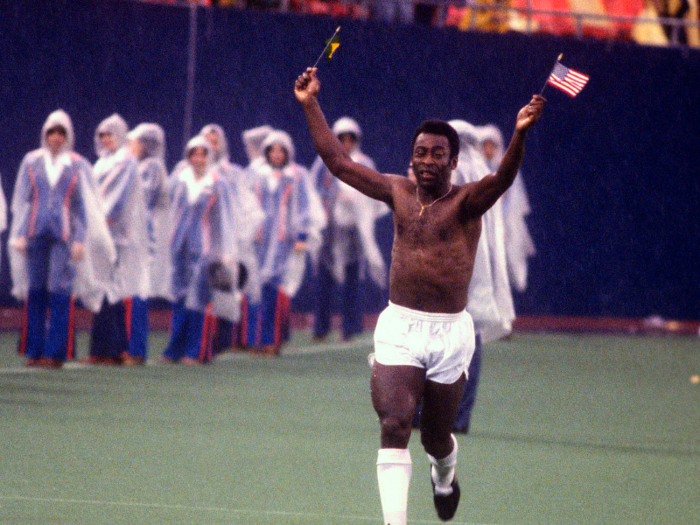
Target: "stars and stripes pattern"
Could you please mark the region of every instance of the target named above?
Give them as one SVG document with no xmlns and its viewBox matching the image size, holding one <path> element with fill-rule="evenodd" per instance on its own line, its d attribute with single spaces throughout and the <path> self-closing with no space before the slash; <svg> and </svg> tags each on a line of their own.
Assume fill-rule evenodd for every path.
<svg viewBox="0 0 700 525">
<path fill-rule="evenodd" d="M 547 81 L 547 83 L 563 91 L 573 98 L 580 92 L 589 80 L 589 76 L 574 70 L 565 66 L 557 61 Z"/>
</svg>

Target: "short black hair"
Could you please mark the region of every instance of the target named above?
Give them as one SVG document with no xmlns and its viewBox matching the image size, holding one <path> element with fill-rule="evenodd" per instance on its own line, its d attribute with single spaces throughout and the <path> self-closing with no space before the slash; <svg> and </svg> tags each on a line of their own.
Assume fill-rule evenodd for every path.
<svg viewBox="0 0 700 525">
<path fill-rule="evenodd" d="M 442 120 L 436 119 L 430 119 L 423 122 L 416 130 L 413 137 L 411 145 L 411 151 L 412 153 L 417 137 L 422 133 L 427 133 L 436 135 L 445 136 L 448 140 L 450 148 L 450 158 L 456 157 L 459 153 L 459 137 L 455 129 L 448 123 Z"/>
<path fill-rule="evenodd" d="M 67 136 L 67 132 L 64 126 L 59 124 L 57 124 L 52 126 L 46 130 L 46 136 L 47 136 L 52 133 L 56 132 L 61 134 L 65 137 Z"/>
<path fill-rule="evenodd" d="M 342 132 L 337 134 L 337 136 L 339 140 L 344 136 L 349 136 L 356 144 L 358 141 L 358 137 L 356 133 L 349 131 L 344 131 Z"/>
</svg>

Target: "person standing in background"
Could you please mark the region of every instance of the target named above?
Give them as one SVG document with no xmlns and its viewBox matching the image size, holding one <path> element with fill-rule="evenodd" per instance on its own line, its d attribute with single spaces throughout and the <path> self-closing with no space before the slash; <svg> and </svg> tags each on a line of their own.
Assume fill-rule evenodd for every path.
<svg viewBox="0 0 700 525">
<path fill-rule="evenodd" d="M 136 295 L 127 301 L 128 339 L 128 349 L 123 358 L 123 365 L 143 365 L 147 359 L 149 324 L 149 298 L 171 299 L 167 259 L 168 255 L 168 213 L 167 170 L 164 163 L 165 153 L 165 133 L 160 125 L 153 123 L 141 123 L 128 133 L 131 153 L 137 162 L 137 174 L 142 182 L 147 214 L 148 270 L 149 278 L 149 294 L 146 298 Z"/>
<path fill-rule="evenodd" d="M 498 311 L 498 320 L 487 324 L 481 328 L 481 332 L 484 342 L 498 339 L 510 334 L 515 315 L 512 293 L 508 277 L 505 241 L 505 224 L 503 214 L 503 199 L 501 198 L 483 215 L 483 224 L 482 235 L 486 239 L 488 247 L 488 258 L 492 283 L 493 297 L 496 303 Z M 479 147 L 479 136 L 477 128 L 464 120 L 453 120 L 449 122 L 457 132 L 460 138 L 460 153 L 457 171 L 453 173 L 453 178 L 459 183 L 473 182 L 478 181 L 493 172 L 488 165 L 484 156 Z"/>
<path fill-rule="evenodd" d="M 137 162 L 131 153 L 127 140 L 128 126 L 122 117 L 115 113 L 101 122 L 95 131 L 94 142 L 98 159 L 93 168 L 93 176 L 105 213 L 110 232 L 117 251 L 117 259 L 112 271 L 110 286 L 104 298 L 102 308 L 93 318 L 89 355 L 85 361 L 89 364 L 121 364 L 129 349 L 126 313 L 124 300 L 133 297 L 147 298 L 149 294 L 148 245 L 148 218 L 142 180 L 137 171 Z"/>
<path fill-rule="evenodd" d="M 241 320 L 234 334 L 234 346 L 240 349 L 245 349 L 253 340 L 248 333 L 251 313 L 257 315 L 256 310 L 251 311 L 251 306 L 259 305 L 261 301 L 262 287 L 258 257 L 255 245 L 255 234 L 253 238 L 252 257 L 248 257 L 246 268 L 248 273 L 243 292 L 241 307 Z M 267 124 L 244 130 L 241 135 L 248 163 L 244 169 L 244 183 L 255 194 L 256 202 L 262 206 L 254 189 L 257 170 L 266 163 L 262 145 L 266 138 L 274 129 Z M 265 212 L 263 211 L 262 217 L 264 221 Z"/>
<path fill-rule="evenodd" d="M 469 432 L 472 413 L 475 405 L 480 375 L 483 345 L 489 342 L 508 335 L 512 328 L 512 322 L 515 316 L 512 298 L 505 271 L 505 244 L 502 210 L 503 196 L 483 216 L 482 233 L 479 239 L 473 270 L 468 292 L 467 312 L 472 316 L 475 328 L 475 351 L 468 369 L 467 380 L 459 407 L 454 430 L 465 434 Z M 461 185 L 478 181 L 493 172 L 488 165 L 478 146 L 477 128 L 463 120 L 453 120 L 449 122 L 457 132 L 460 139 L 460 151 L 457 167 L 452 174 L 453 183 Z"/>
<path fill-rule="evenodd" d="M 67 358 L 72 358 L 74 339 L 72 312 L 74 297 L 80 298 L 86 307 L 96 311 L 106 290 L 103 271 L 111 266 L 116 256 L 100 205 L 93 191 L 90 163 L 73 151 L 74 137 L 72 121 L 65 111 L 57 110 L 49 115 L 42 128 L 40 148 L 29 153 L 23 159 L 16 179 L 12 201 L 12 223 L 8 241 L 13 296 L 26 302 L 26 313 L 23 324 L 21 353 L 27 356 L 27 366 L 59 368 Z M 48 328 L 46 324 L 47 310 L 49 314 Z"/>
<path fill-rule="evenodd" d="M 510 283 L 517 292 L 523 292 L 527 289 L 528 267 L 528 259 L 536 254 L 536 249 L 528 228 L 526 220 L 531 211 L 525 183 L 520 170 L 511 187 L 503 196 L 503 209 L 506 261 Z M 496 170 L 503 156 L 504 145 L 502 133 L 495 125 L 487 125 L 477 129 L 480 147 L 491 171 Z"/>
<path fill-rule="evenodd" d="M 260 304 L 248 304 L 248 315 L 244 345 L 258 349 L 268 355 L 279 355 L 282 344 L 289 336 L 289 310 L 291 301 L 301 285 L 307 260 L 307 252 L 317 253 L 320 243 L 320 231 L 325 225 L 325 215 L 320 200 L 309 178 L 308 171 L 294 161 L 294 147 L 290 136 L 282 131 L 274 131 L 269 133 L 262 144 L 263 161 L 253 161 L 251 171 L 254 181 L 254 189 L 265 214 L 265 219 L 258 231 L 255 240 L 255 246 L 262 284 Z"/>
<path fill-rule="evenodd" d="M 229 291 L 234 287 L 238 277 L 238 243 L 235 233 L 237 229 L 235 205 L 230 194 L 230 185 L 212 162 L 212 146 L 204 136 L 198 135 L 187 143 L 185 155 L 185 165 L 172 175 L 170 194 L 171 223 L 173 230 L 170 252 L 173 269 L 172 276 L 173 316 L 168 344 L 159 359 L 161 362 L 197 365 L 209 362 L 213 357 L 211 344 L 217 316 L 222 316 L 223 312 L 215 310 L 213 300 L 217 289 L 225 289 Z M 225 275 L 222 279 L 214 274 Z"/>
<path fill-rule="evenodd" d="M 324 230 L 317 274 L 316 310 L 313 335 L 316 341 L 323 341 L 330 331 L 333 297 L 340 295 L 342 319 L 341 333 L 343 340 L 347 340 L 363 331 L 363 303 L 360 291 L 361 270 L 367 265 L 368 274 L 379 287 L 385 288 L 387 284 L 386 267 L 375 238 L 375 221 L 390 210 L 385 204 L 370 198 L 334 177 L 318 156 L 312 165 L 310 173 L 323 203 L 329 223 Z M 362 136 L 361 128 L 355 120 L 349 117 L 342 117 L 334 123 L 332 130 L 346 149 L 354 161 L 374 169 L 374 161 L 361 151 L 360 144 Z M 336 282 L 340 288 L 340 294 L 335 294 Z"/>
<path fill-rule="evenodd" d="M 223 128 L 216 124 L 208 124 L 201 129 L 200 134 L 210 142 L 212 150 L 212 161 L 226 181 L 230 184 L 231 196 L 234 201 L 234 207 L 238 214 L 237 221 L 238 227 L 234 233 L 238 240 L 239 246 L 239 256 L 242 290 L 236 292 L 254 298 L 254 302 L 259 302 L 261 288 L 257 260 L 253 244 L 256 232 L 265 217 L 257 196 L 253 191 L 247 178 L 247 174 L 242 167 L 230 161 L 228 142 Z M 239 346 L 240 332 L 240 326 L 224 318 L 217 320 L 216 334 L 214 338 L 214 354 L 228 347 Z"/>
<path fill-rule="evenodd" d="M 265 160 L 262 145 L 267 137 L 274 129 L 268 125 L 263 125 L 245 130 L 241 135 L 245 150 L 246 156 L 249 164 L 245 167 L 246 171 L 254 170 L 260 165 L 265 163 Z M 252 186 L 253 181 L 251 180 L 252 176 L 249 175 L 247 179 Z"/>
</svg>

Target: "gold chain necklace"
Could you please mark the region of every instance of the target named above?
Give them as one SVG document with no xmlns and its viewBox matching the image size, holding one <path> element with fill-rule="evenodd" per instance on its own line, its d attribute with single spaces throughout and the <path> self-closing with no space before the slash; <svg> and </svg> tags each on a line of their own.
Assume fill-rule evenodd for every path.
<svg viewBox="0 0 700 525">
<path fill-rule="evenodd" d="M 452 188 L 452 183 L 450 183 L 450 187 L 446 193 L 429 204 L 423 205 L 420 201 L 418 193 L 419 187 L 416 188 L 416 200 L 420 207 L 419 217 L 421 217 L 425 209 L 429 208 L 439 201 L 445 197 L 451 192 Z"/>
</svg>

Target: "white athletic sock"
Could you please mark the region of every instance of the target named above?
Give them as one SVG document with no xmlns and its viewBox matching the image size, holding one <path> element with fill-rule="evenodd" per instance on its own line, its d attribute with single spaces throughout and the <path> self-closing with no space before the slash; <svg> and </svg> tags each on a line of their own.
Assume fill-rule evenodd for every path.
<svg viewBox="0 0 700 525">
<path fill-rule="evenodd" d="M 377 476 L 381 502 L 385 525 L 406 525 L 407 515 L 408 493 L 412 470 L 412 463 L 409 449 L 395 449 L 383 448 L 378 450 L 377 461 Z"/>
<path fill-rule="evenodd" d="M 453 490 L 451 486 L 456 470 L 458 447 L 457 441 L 453 434 L 451 435 L 454 445 L 452 452 L 445 457 L 439 460 L 428 454 L 429 461 L 431 465 L 431 477 L 435 487 L 434 492 L 439 495 L 446 496 L 452 493 Z"/>
</svg>

